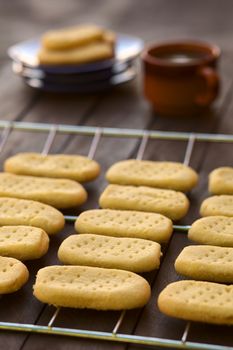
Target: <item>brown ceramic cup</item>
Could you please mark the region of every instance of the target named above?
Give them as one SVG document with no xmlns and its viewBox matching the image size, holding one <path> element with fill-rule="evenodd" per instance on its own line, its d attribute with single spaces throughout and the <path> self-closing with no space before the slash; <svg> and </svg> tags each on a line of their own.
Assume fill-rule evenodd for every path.
<svg viewBox="0 0 233 350">
<path fill-rule="evenodd" d="M 145 96 L 151 103 L 155 111 L 162 115 L 173 116 L 189 116 L 199 114 L 206 110 L 218 95 L 219 87 L 219 76 L 217 72 L 217 64 L 220 54 L 220 50 L 217 46 L 201 42 L 183 41 L 178 42 L 173 42 L 155 45 L 145 49 L 142 54 L 142 58 L 144 69 L 144 92 Z"/>
</svg>

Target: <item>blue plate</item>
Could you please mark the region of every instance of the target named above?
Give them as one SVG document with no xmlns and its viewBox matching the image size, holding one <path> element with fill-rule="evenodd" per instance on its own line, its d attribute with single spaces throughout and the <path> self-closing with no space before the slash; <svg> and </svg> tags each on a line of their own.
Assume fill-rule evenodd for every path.
<svg viewBox="0 0 233 350">
<path fill-rule="evenodd" d="M 132 80 L 136 77 L 136 70 L 133 68 L 128 68 L 125 72 L 114 75 L 110 79 L 94 82 L 72 84 L 54 83 L 45 81 L 40 79 L 36 79 L 24 78 L 24 80 L 28 86 L 44 91 L 60 93 L 91 93 L 104 91 L 121 84 L 126 83 Z"/>
<path fill-rule="evenodd" d="M 29 68 L 38 68 L 43 71 L 49 73 L 56 73 L 60 74 L 77 73 L 96 71 L 112 67 L 114 64 L 123 62 L 131 60 L 139 55 L 143 48 L 143 42 L 140 38 L 128 35 L 122 34 L 117 34 L 116 44 L 115 51 L 115 58 L 106 60 L 92 63 L 75 65 L 40 65 L 37 56 L 38 51 L 40 47 L 40 38 L 33 39 L 19 43 L 9 48 L 8 51 L 9 56 L 15 61 L 22 63 L 25 66 Z"/>
<path fill-rule="evenodd" d="M 129 68 L 133 66 L 133 61 L 123 62 L 115 64 L 112 67 L 103 69 L 96 71 L 80 73 L 65 74 L 57 73 L 49 73 L 45 72 L 40 69 L 36 68 L 29 68 L 25 66 L 18 62 L 12 62 L 12 68 L 14 73 L 24 78 L 31 79 L 38 79 L 43 80 L 47 82 L 60 83 L 76 83 L 74 84 L 85 82 L 92 82 L 109 79 L 114 75 L 122 73 Z"/>
</svg>

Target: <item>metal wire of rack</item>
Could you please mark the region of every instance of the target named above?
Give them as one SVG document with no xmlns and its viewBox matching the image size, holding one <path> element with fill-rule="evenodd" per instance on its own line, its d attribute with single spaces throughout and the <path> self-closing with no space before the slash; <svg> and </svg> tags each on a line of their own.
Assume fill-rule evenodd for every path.
<svg viewBox="0 0 233 350">
<path fill-rule="evenodd" d="M 137 138 L 141 139 L 136 158 L 142 160 L 149 139 L 174 140 L 187 141 L 183 164 L 188 165 L 190 161 L 195 142 L 218 142 L 233 143 L 233 135 L 225 134 L 196 133 L 184 132 L 162 131 L 155 131 L 135 129 L 112 128 L 85 126 L 79 126 L 60 124 L 33 123 L 27 122 L 13 122 L 0 120 L 0 130 L 2 130 L 0 137 L 0 153 L 2 152 L 7 142 L 12 130 L 36 132 L 49 132 L 41 153 L 45 155 L 49 153 L 55 138 L 58 133 L 67 134 L 92 136 L 92 141 L 89 149 L 88 156 L 91 160 L 94 158 L 99 142 L 102 137 L 114 137 Z M 59 327 L 53 326 L 61 308 L 57 308 L 46 326 L 41 325 L 0 321 L 0 330 L 34 333 L 58 335 L 110 341 L 133 344 L 152 346 L 153 348 L 162 347 L 166 348 L 171 347 L 179 349 L 191 349 L 228 350 L 233 348 L 226 346 L 188 341 L 188 336 L 191 323 L 187 321 L 184 331 L 180 340 L 169 339 L 120 333 L 119 330 L 124 319 L 126 311 L 122 311 L 118 319 L 111 332 L 97 331 Z M 183 232 L 187 232 L 190 226 L 188 225 L 173 225 L 174 230 Z M 73 222 L 78 218 L 75 216 L 65 215 L 66 222 Z"/>
</svg>

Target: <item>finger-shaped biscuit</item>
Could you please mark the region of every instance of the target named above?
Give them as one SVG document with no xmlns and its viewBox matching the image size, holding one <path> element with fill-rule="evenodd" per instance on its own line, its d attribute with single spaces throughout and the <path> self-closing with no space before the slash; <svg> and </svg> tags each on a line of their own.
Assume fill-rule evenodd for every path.
<svg viewBox="0 0 233 350">
<path fill-rule="evenodd" d="M 160 294 L 158 300 L 159 310 L 169 316 L 186 320 L 218 324 L 233 325 L 233 286 L 214 283 L 187 280 L 185 281 L 180 281 L 169 284 Z"/>
<path fill-rule="evenodd" d="M 75 223 L 75 228 L 78 233 L 89 233 L 102 235 L 119 237 L 138 238 L 146 239 L 161 243 L 167 242 L 171 237 L 173 229 L 172 221 L 165 216 L 155 213 L 148 213 L 126 210 L 100 209 L 96 209 L 83 212 L 79 215 Z"/>
<path fill-rule="evenodd" d="M 130 160 L 126 160 L 113 164 L 106 173 L 106 179 L 111 183 L 123 185 L 148 186 L 160 188 L 172 189 L 185 192 L 191 190 L 197 184 L 198 176 L 196 172 L 191 168 L 181 163 L 139 160 L 132 159 Z"/>
<path fill-rule="evenodd" d="M 42 229 L 50 235 L 58 233 L 59 231 L 63 229 L 65 222 L 63 214 L 56 209 L 48 205 L 39 202 L 28 200 L 13 198 L 0 197 L 0 226 L 7 226 L 18 225 L 33 226 L 38 227 Z"/>
<path fill-rule="evenodd" d="M 4 226 L 0 228 L 0 255 L 12 257 L 22 261 L 25 260 L 30 260 L 37 259 L 44 255 L 47 251 L 49 246 L 49 240 L 48 236 L 45 231 L 40 228 L 27 226 Z"/>
<path fill-rule="evenodd" d="M 159 213 L 168 217 L 173 220 L 178 220 L 185 216 L 188 210 L 189 206 L 189 202 L 186 196 L 182 193 L 171 190 L 159 189 L 141 186 L 137 187 L 132 186 L 112 185 L 108 185 L 102 194 L 100 198 L 99 203 L 102 208 L 143 211 L 148 212 L 152 212 Z"/>
<path fill-rule="evenodd" d="M 103 40 L 104 36 L 104 30 L 98 26 L 92 25 L 80 25 L 82 26 L 77 26 L 60 29 L 54 30 L 49 31 L 42 36 L 42 45 L 46 48 L 52 50 L 66 50 L 74 47 L 78 47 L 96 41 Z"/>
<path fill-rule="evenodd" d="M 107 268 L 126 270 L 139 273 L 153 270 L 158 268 L 160 264 L 161 249 L 158 243 L 142 239 L 124 238 L 109 237 L 98 235 L 86 234 L 77 235 L 72 235 L 63 241 L 58 251 L 59 260 L 65 264 L 74 265 L 82 265 Z"/>
<path fill-rule="evenodd" d="M 201 216 L 225 216 L 232 217 L 233 215 L 233 195 L 221 195 L 217 196 L 218 195 L 205 199 L 201 205 L 200 212 Z"/>
<path fill-rule="evenodd" d="M 206 245 L 205 246 L 199 245 L 194 246 L 189 246 L 185 247 L 177 258 L 175 262 L 175 267 L 176 271 L 180 274 L 188 277 L 192 279 L 208 281 L 217 282 L 229 283 L 233 283 L 233 248 L 218 247 L 214 246 Z"/>
<path fill-rule="evenodd" d="M 61 65 L 64 64 L 80 64 L 98 61 L 98 60 L 102 60 L 112 58 L 114 55 L 113 47 L 111 43 L 105 42 L 98 42 L 94 43 L 91 43 L 87 45 L 72 49 L 64 51 L 52 51 L 42 47 L 38 53 L 38 58 L 40 63 L 43 64 Z"/>
<path fill-rule="evenodd" d="M 120 270 L 91 267 L 69 266 L 49 266 L 38 271 L 36 282 L 34 286 L 34 294 L 36 298 L 45 303 L 51 304 L 56 306 L 78 308 L 87 308 L 101 310 L 117 310 L 137 308 L 145 305 L 148 301 L 150 297 L 150 287 L 147 281 L 140 276 L 131 272 Z"/>
<path fill-rule="evenodd" d="M 209 176 L 209 191 L 210 193 L 219 195 L 220 194 L 224 194 L 233 195 L 233 168 L 231 167 L 221 167 L 212 171 Z"/>
<path fill-rule="evenodd" d="M 21 262 L 20 261 L 13 258 L 5 257 L 0 256 L 0 294 L 6 294 L 14 292 L 18 290 L 27 282 L 29 275 L 29 273 L 25 265 Z"/>
<path fill-rule="evenodd" d="M 0 197 L 11 197 L 23 199 L 33 200 L 45 203 L 53 206 L 57 208 L 67 208 L 72 207 L 83 204 L 87 198 L 87 194 L 83 186 L 73 180 L 44 178 L 39 177 L 18 175 L 7 173 L 0 173 Z"/>
<path fill-rule="evenodd" d="M 21 175 L 26 175 L 68 179 L 73 180 L 80 182 L 85 182 L 93 180 L 98 176 L 100 172 L 100 168 L 99 164 L 95 161 L 83 156 L 77 155 L 53 154 L 55 155 L 43 155 L 39 153 L 19 153 L 7 159 L 4 164 L 4 171 Z"/>
<path fill-rule="evenodd" d="M 192 225 L 188 232 L 188 238 L 196 243 L 203 244 L 227 247 L 233 247 L 233 217 L 215 216 L 206 217 L 196 220 Z"/>
</svg>

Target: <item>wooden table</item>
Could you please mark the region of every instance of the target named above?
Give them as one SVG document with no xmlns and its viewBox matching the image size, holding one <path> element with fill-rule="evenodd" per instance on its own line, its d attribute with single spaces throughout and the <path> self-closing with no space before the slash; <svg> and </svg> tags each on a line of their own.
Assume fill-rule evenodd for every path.
<svg viewBox="0 0 233 350">
<path fill-rule="evenodd" d="M 69 124 L 90 126 L 144 129 L 168 131 L 180 131 L 208 133 L 233 133 L 232 113 L 233 53 L 233 25 L 232 18 L 233 4 L 231 0 L 194 1 L 176 0 L 170 1 L 158 0 L 103 0 L 32 1 L 26 0 L 12 3 L 0 0 L 1 18 L 1 38 L 0 51 L 1 69 L 0 84 L 1 88 L 0 101 L 1 119 L 11 121 Z M 60 95 L 38 92 L 27 88 L 19 78 L 14 76 L 6 52 L 7 47 L 19 41 L 38 35 L 49 28 L 75 24 L 80 21 L 97 23 L 117 31 L 139 36 L 148 43 L 167 39 L 188 38 L 200 39 L 216 43 L 223 51 L 220 68 L 222 83 L 221 93 L 215 106 L 207 115 L 190 119 L 166 119 L 154 114 L 142 95 L 141 73 L 134 82 L 101 94 L 84 96 L 74 95 Z M 144 309 L 127 312 L 120 328 L 120 333 L 135 334 L 145 336 L 166 338 L 180 340 L 183 334 L 186 323 L 178 320 L 173 320 L 159 313 L 156 304 L 157 295 L 168 283 L 178 279 L 173 266 L 174 260 L 185 245 L 189 244 L 185 233 L 175 232 L 167 250 L 159 272 L 145 275 L 152 284 L 152 299 Z M 14 294 L 2 297 L 0 301 L 0 321 L 47 325 L 54 312 L 54 308 L 42 304 L 32 296 L 32 288 L 37 270 L 41 267 L 58 263 L 56 252 L 63 239 L 74 230 L 72 224 L 67 224 L 66 229 L 56 237 L 52 238 L 49 253 L 37 262 L 27 264 L 30 271 L 30 280 L 26 287 Z M 135 345 L 78 338 L 0 331 L 0 349 L 16 350 L 57 349 L 127 349 L 146 348 Z M 190 193 L 191 209 L 181 225 L 191 224 L 198 216 L 198 212 L 201 201 L 208 196 L 207 187 L 207 175 L 214 167 L 232 165 L 231 143 L 195 142 L 190 163 L 200 174 L 199 186 Z M 102 164 L 102 174 L 99 179 L 87 186 L 89 197 L 88 201 L 80 210 L 98 207 L 98 197 L 106 185 L 104 178 L 104 171 L 115 161 L 136 157 L 141 140 L 140 138 L 121 138 L 101 137 L 94 158 Z M 54 326 L 111 332 L 120 313 L 71 310 L 64 310 L 59 313 Z M 38 133 L 13 131 L 10 135 L 0 154 L 1 162 L 7 157 L 17 152 L 26 151 L 42 151 L 49 132 Z M 188 142 L 150 139 L 144 152 L 144 159 L 183 161 Z M 192 324 L 188 336 L 188 341 L 224 344 L 232 347 L 232 328 Z M 88 154 L 92 138 L 58 133 L 49 152 Z"/>
</svg>

